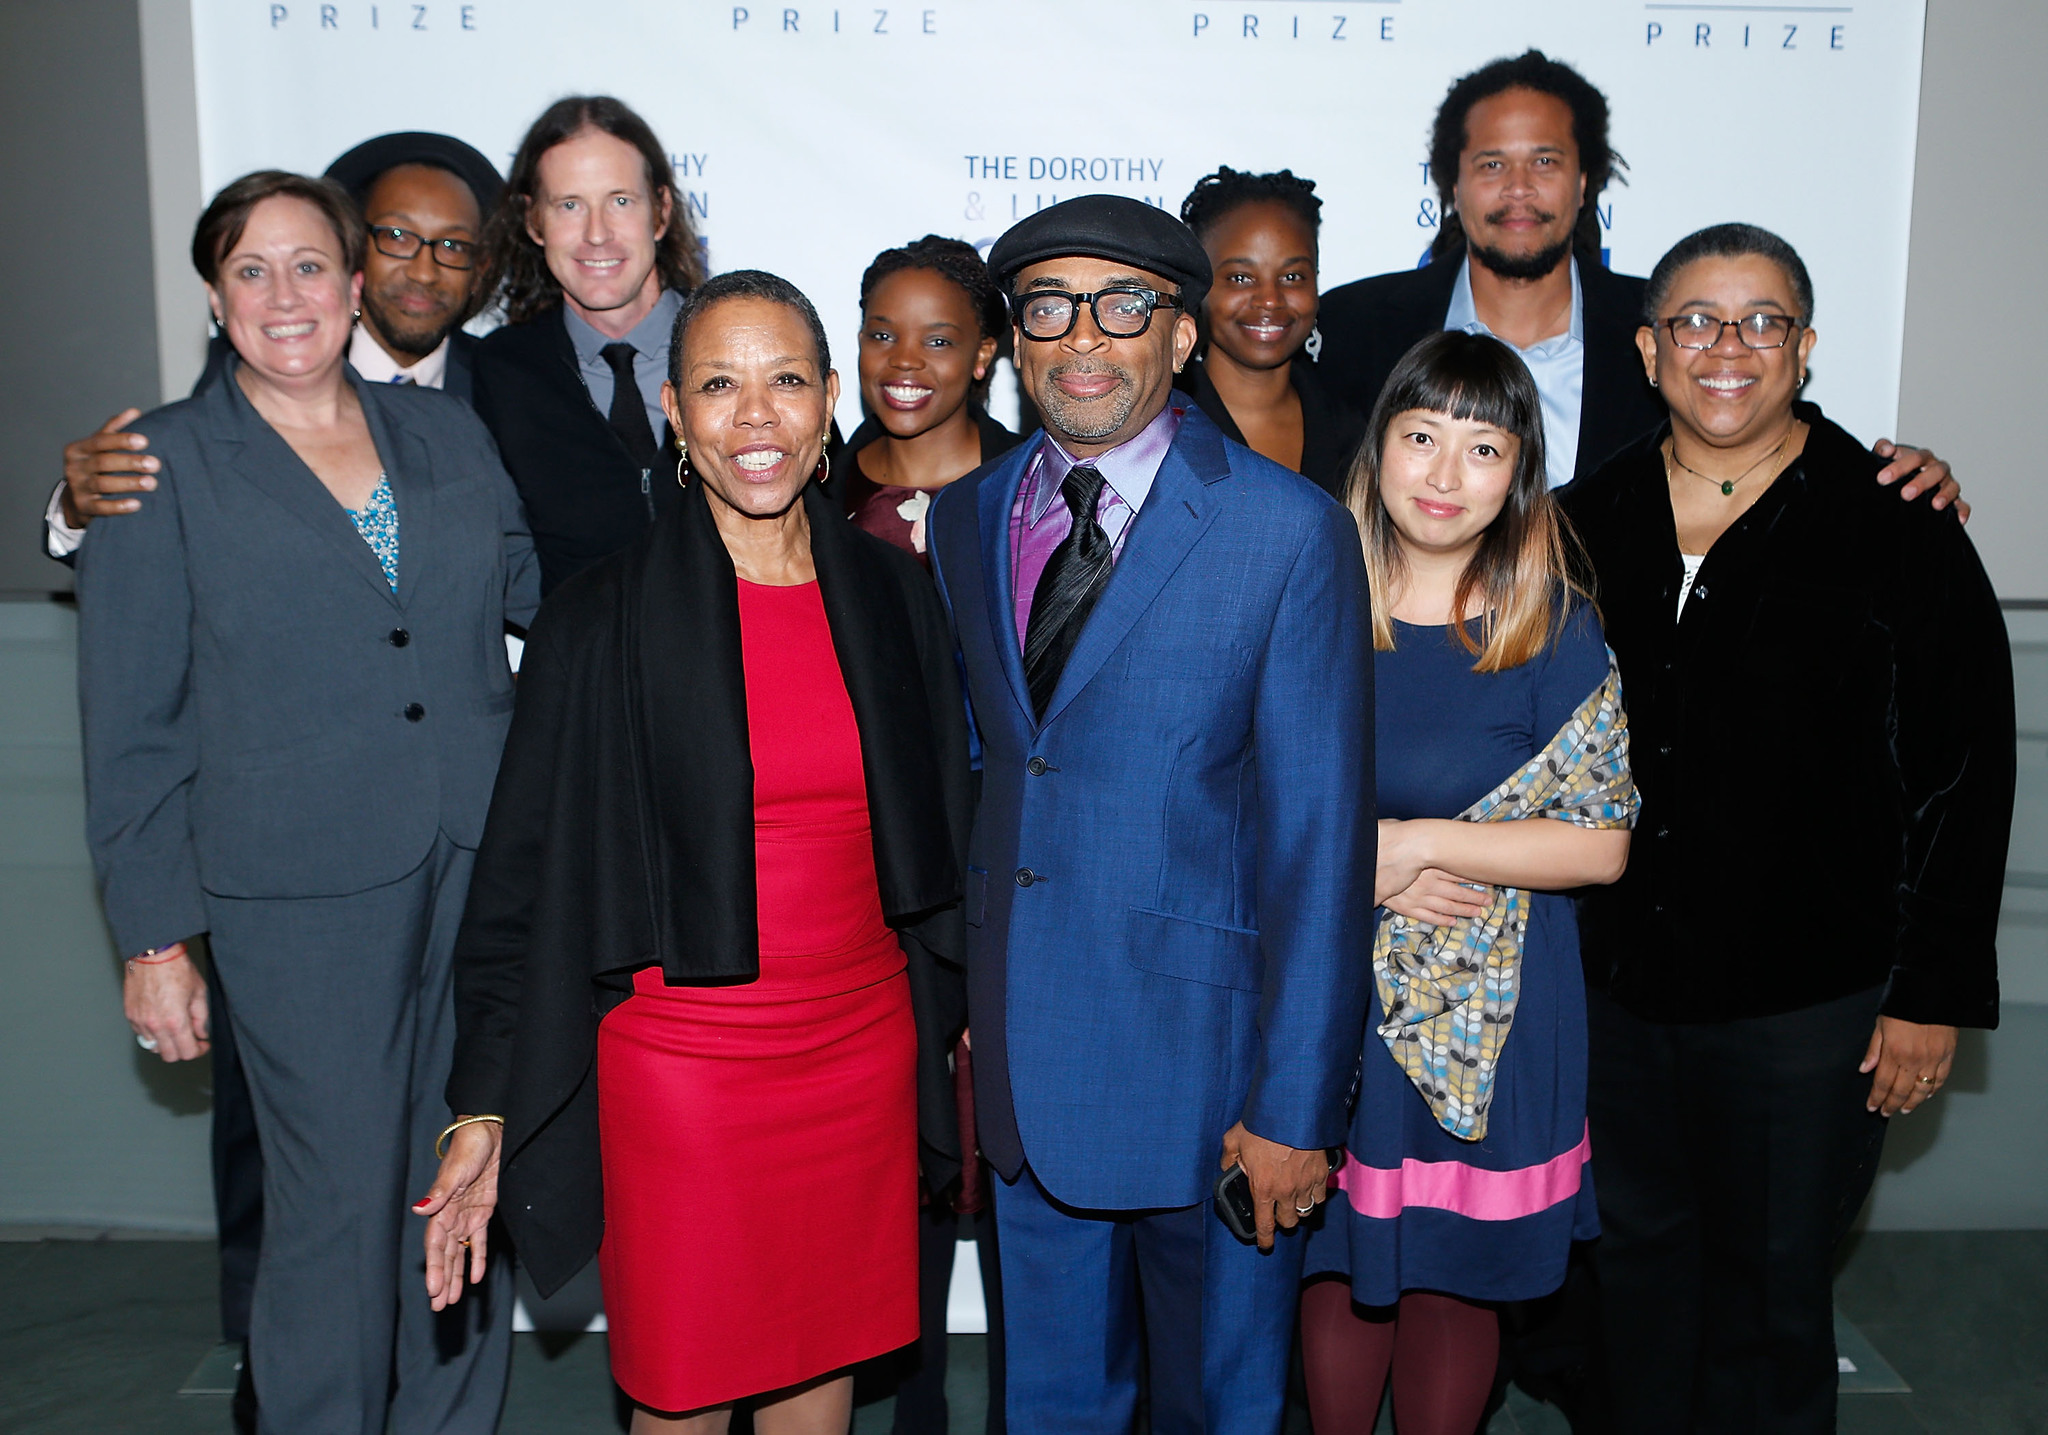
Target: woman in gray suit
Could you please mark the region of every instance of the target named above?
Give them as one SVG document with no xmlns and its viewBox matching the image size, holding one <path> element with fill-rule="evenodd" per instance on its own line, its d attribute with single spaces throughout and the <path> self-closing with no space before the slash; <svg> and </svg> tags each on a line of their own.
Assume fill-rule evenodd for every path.
<svg viewBox="0 0 2048 1435">
<path fill-rule="evenodd" d="M 207 932 L 249 1075 L 266 1161 L 266 1226 L 255 1291 L 250 1350 L 263 1430 L 306 1432 L 490 1431 L 499 1417 L 509 1346 L 510 1286 L 439 1316 L 420 1298 L 421 1242 L 405 1230 L 404 1195 L 431 1180 L 453 1038 L 449 957 L 514 696 L 502 626 L 527 621 L 537 604 L 537 570 L 520 505 L 486 432 L 464 405 L 427 389 L 366 384 L 343 359 L 361 282 L 364 228 L 346 195 L 328 182 L 267 170 L 229 184 L 201 216 L 191 251 L 216 319 L 236 350 L 225 380 L 136 424 L 163 462 L 158 502 L 91 533 L 79 556 L 80 666 L 89 834 L 112 932 L 128 956 L 123 1002 L 142 1046 L 174 1061 L 206 1050 L 206 993 L 184 941 Z"/>
</svg>

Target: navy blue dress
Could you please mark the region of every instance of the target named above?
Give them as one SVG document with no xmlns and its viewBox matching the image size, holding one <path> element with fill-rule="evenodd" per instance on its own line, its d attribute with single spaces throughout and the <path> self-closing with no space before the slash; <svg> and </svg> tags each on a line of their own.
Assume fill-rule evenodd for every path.
<svg viewBox="0 0 2048 1435">
<path fill-rule="evenodd" d="M 1360 1304 L 1391 1306 L 1405 1290 L 1429 1290 L 1481 1301 L 1529 1300 L 1561 1285 L 1571 1241 L 1598 1235 L 1586 1137 L 1586 1015 L 1574 912 L 1567 896 L 1537 893 L 1532 899 L 1516 1013 L 1497 1072 L 1486 1137 L 1475 1143 L 1443 1131 L 1376 1032 L 1383 1012 L 1374 994 L 1346 1160 L 1321 1222 L 1311 1232 L 1306 1272 L 1347 1274 Z M 1551 650 L 1518 668 L 1488 675 L 1472 671 L 1474 656 L 1441 628 L 1396 623 L 1396 648 L 1374 655 L 1379 816 L 1392 819 L 1454 818 L 1542 750 L 1607 675 L 1606 649 L 1596 615 L 1582 604 L 1571 613 Z"/>
</svg>

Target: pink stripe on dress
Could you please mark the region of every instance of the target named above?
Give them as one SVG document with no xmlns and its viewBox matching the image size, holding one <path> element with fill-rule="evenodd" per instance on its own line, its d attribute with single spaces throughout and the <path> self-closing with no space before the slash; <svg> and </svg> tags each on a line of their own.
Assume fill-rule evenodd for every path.
<svg viewBox="0 0 2048 1435">
<path fill-rule="evenodd" d="M 1348 1154 L 1335 1182 L 1344 1191 L 1353 1210 L 1363 1216 L 1389 1220 L 1411 1206 L 1437 1208 L 1476 1220 L 1505 1221 L 1531 1216 L 1575 1195 L 1581 1187 L 1583 1166 L 1590 1158 L 1590 1131 L 1574 1148 L 1540 1165 L 1505 1171 L 1484 1170 L 1459 1162 L 1406 1159 L 1398 1171 L 1364 1166 Z"/>
</svg>

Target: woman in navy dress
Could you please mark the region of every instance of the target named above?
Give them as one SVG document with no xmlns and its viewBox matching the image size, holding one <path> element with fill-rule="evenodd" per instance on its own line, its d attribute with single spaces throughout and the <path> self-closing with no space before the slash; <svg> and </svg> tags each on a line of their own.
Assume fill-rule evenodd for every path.
<svg viewBox="0 0 2048 1435">
<path fill-rule="evenodd" d="M 1616 880 L 1625 865 L 1635 798 L 1626 773 L 1625 729 L 1597 612 L 1565 577 L 1565 530 L 1546 492 L 1539 397 L 1523 363 L 1491 336 L 1447 332 L 1424 339 L 1400 363 L 1380 399 L 1349 486 L 1373 581 L 1380 837 L 1375 996 L 1346 1158 L 1333 1176 L 1327 1215 L 1311 1237 L 1301 1318 L 1310 1403 L 1318 1435 L 1371 1432 L 1390 1375 L 1402 1435 L 1472 1435 L 1490 1394 L 1498 1354 L 1497 1303 L 1543 1296 L 1561 1283 L 1571 1242 L 1598 1234 L 1586 1142 L 1586 1014 L 1569 889 Z M 1442 974 L 1469 993 L 1464 1035 L 1419 1021 L 1429 1002 L 1390 986 L 1401 942 L 1444 944 Z M 1481 803 L 1505 785 L 1553 779 L 1573 753 L 1584 759 L 1579 787 L 1545 803 Z"/>
</svg>

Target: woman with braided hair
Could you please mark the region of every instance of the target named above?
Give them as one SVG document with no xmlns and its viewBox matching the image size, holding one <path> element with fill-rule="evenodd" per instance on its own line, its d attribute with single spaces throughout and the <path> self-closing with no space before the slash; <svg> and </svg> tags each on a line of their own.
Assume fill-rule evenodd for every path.
<svg viewBox="0 0 2048 1435">
<path fill-rule="evenodd" d="M 982 403 L 1000 340 L 1010 324 L 1006 305 L 977 250 L 961 241 L 930 234 L 909 245 L 880 252 L 862 276 L 858 374 L 866 419 L 848 443 L 842 461 L 849 471 L 841 490 L 846 513 L 857 526 L 915 554 L 927 566 L 923 515 L 934 493 L 1015 445 L 1018 437 L 988 415 Z"/>
<path fill-rule="evenodd" d="M 1178 382 L 1227 436 L 1300 473 L 1338 497 L 1365 427 L 1365 415 L 1324 385 L 1315 366 L 1319 210 L 1314 183 L 1285 170 L 1261 174 L 1224 167 L 1198 181 L 1179 211 L 1208 251 L 1215 278 L 1200 316 L 1204 345 Z"/>
<path fill-rule="evenodd" d="M 858 376 L 866 419 L 847 444 L 839 493 L 853 524 L 910 553 L 928 568 L 925 515 L 935 492 L 1016 445 L 1018 437 L 987 414 L 982 402 L 1001 337 L 1009 326 L 1008 306 L 975 248 L 961 241 L 929 235 L 877 255 L 862 278 Z M 951 1045 L 950 1061 L 964 1158 L 958 1177 L 941 1187 L 924 1186 L 919 1215 L 921 1336 L 897 1387 L 892 1435 L 944 1435 L 949 1428 L 946 1315 L 953 1267 L 963 1223 L 975 1240 L 988 1324 L 986 1435 L 1001 1435 L 1005 1428 L 1001 1296 L 994 1221 L 975 1144 L 970 1039 L 964 1031 Z"/>
</svg>

